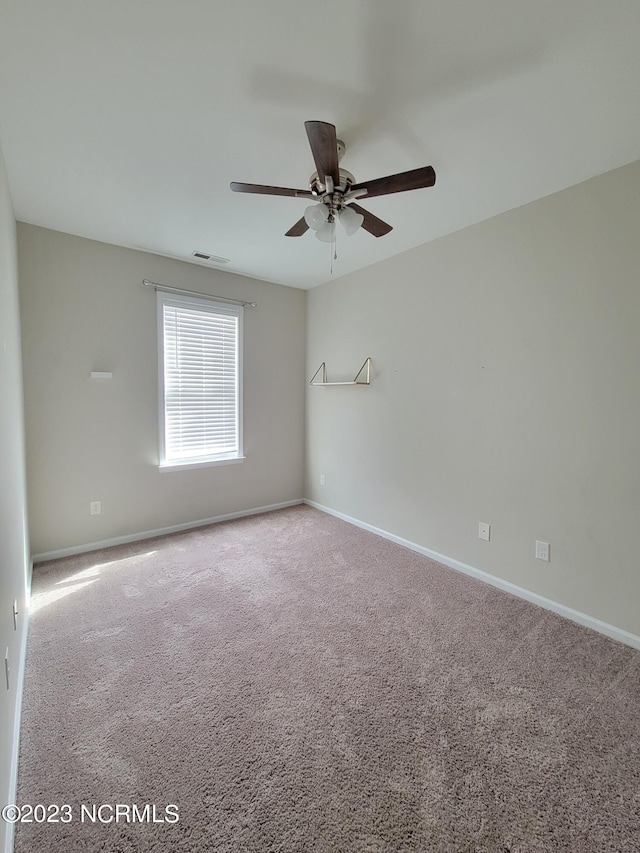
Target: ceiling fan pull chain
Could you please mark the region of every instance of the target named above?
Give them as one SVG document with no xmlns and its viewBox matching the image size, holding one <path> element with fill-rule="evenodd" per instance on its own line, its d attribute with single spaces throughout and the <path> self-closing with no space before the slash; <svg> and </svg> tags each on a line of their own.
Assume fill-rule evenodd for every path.
<svg viewBox="0 0 640 853">
<path fill-rule="evenodd" d="M 333 238 L 331 246 L 333 252 L 331 260 L 331 276 L 333 273 L 333 261 L 337 259 L 337 227 L 333 233 Z"/>
</svg>

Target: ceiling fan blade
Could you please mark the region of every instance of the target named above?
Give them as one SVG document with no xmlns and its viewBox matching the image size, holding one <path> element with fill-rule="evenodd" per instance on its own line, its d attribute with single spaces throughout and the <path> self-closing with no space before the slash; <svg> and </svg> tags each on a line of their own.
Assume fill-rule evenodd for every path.
<svg viewBox="0 0 640 853">
<path fill-rule="evenodd" d="M 380 237 L 386 235 L 392 230 L 392 226 L 383 221 L 355 203 L 352 203 L 348 206 L 357 213 L 364 217 L 364 221 L 361 227 L 376 237 Z"/>
<path fill-rule="evenodd" d="M 325 177 L 330 175 L 336 187 L 340 182 L 339 172 L 337 143 L 335 126 L 326 122 L 316 121 L 306 121 L 305 127 L 320 181 L 325 184 Z"/>
<path fill-rule="evenodd" d="M 251 184 L 246 183 L 232 182 L 230 185 L 231 190 L 235 192 L 284 196 L 313 199 L 317 198 L 314 194 L 309 191 L 279 187 Z"/>
<path fill-rule="evenodd" d="M 298 237 L 303 235 L 309 228 L 306 222 L 304 217 L 303 217 L 295 223 L 286 233 L 285 236 L 292 237 Z"/>
<path fill-rule="evenodd" d="M 366 198 L 434 186 L 436 179 L 435 171 L 431 166 L 427 166 L 394 175 L 352 185 L 350 191 L 366 189 L 367 193 Z"/>
</svg>

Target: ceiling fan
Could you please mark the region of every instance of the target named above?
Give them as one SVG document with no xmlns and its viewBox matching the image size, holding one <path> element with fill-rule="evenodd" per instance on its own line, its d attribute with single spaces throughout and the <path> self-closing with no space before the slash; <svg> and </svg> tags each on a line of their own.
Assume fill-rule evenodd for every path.
<svg viewBox="0 0 640 853">
<path fill-rule="evenodd" d="M 353 234 L 361 227 L 377 238 L 383 236 L 391 231 L 393 227 L 356 204 L 355 199 L 366 198 L 434 186 L 436 177 L 434 169 L 429 166 L 364 182 L 357 183 L 353 175 L 338 165 L 346 150 L 343 142 L 336 138 L 335 125 L 320 121 L 306 121 L 305 128 L 317 170 L 309 177 L 309 190 L 301 190 L 253 184 L 232 182 L 229 187 L 235 192 L 287 196 L 309 199 L 317 202 L 307 207 L 303 216 L 285 234 L 289 237 L 300 237 L 310 228 L 316 232 L 316 237 L 323 242 L 332 242 L 335 234 L 335 223 L 339 220 L 348 235 Z"/>
</svg>

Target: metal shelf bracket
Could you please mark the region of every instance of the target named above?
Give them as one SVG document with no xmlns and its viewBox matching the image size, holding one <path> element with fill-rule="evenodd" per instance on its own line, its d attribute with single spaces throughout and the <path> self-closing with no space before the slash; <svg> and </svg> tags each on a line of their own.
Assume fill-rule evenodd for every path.
<svg viewBox="0 0 640 853">
<path fill-rule="evenodd" d="M 325 361 L 321 364 L 310 381 L 310 385 L 323 386 L 346 385 L 370 385 L 370 375 L 371 359 L 369 356 L 365 361 L 353 380 L 349 381 L 328 382 L 326 378 L 326 366 Z M 320 381 L 316 381 L 316 378 L 320 372 L 321 376 Z"/>
</svg>

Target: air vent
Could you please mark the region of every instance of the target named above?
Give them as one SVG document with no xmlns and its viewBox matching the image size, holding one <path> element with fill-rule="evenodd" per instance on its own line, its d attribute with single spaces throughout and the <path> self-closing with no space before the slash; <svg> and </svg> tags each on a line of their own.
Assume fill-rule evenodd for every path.
<svg viewBox="0 0 640 853">
<path fill-rule="evenodd" d="M 194 258 L 216 264 L 225 264 L 230 262 L 230 259 L 225 258 L 198 251 L 195 251 L 191 253 Z"/>
</svg>

